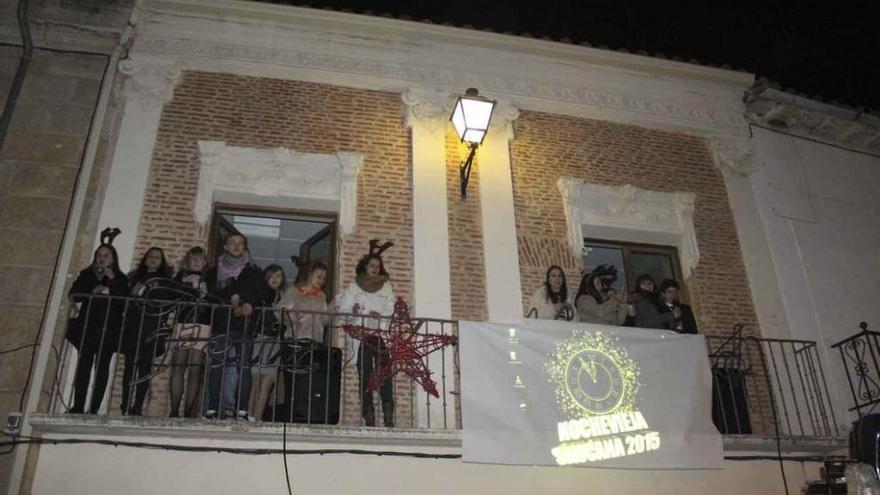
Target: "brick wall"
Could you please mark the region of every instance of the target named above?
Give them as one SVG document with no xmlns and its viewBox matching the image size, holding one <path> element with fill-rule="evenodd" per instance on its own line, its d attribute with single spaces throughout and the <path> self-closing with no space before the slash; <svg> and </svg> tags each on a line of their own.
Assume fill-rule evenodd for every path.
<svg viewBox="0 0 880 495">
<path fill-rule="evenodd" d="M 713 166 L 713 161 L 702 139 L 685 135 L 599 121 L 535 112 L 523 112 L 515 122 L 515 140 L 511 143 L 514 195 L 523 294 L 527 299 L 543 281 L 546 269 L 552 263 L 565 268 L 569 285 L 573 291 L 577 289 L 582 260 L 571 256 L 567 247 L 566 227 L 562 200 L 555 181 L 561 176 L 570 176 L 605 185 L 631 184 L 640 188 L 661 191 L 683 191 L 696 193 L 694 223 L 701 256 L 699 266 L 687 287 L 701 326 L 701 331 L 727 332 L 737 323 L 743 323 L 752 335 L 760 335 L 733 218 L 722 176 Z"/>
<path fill-rule="evenodd" d="M 392 240 L 396 244 L 384 256 L 396 293 L 410 300 L 412 265 L 411 162 L 409 134 L 402 121 L 402 103 L 398 94 L 292 81 L 188 71 L 162 114 L 146 192 L 140 227 L 136 241 L 135 260 L 152 245 L 163 247 L 173 262 L 178 261 L 190 246 L 206 244 L 208 231 L 195 223 L 192 214 L 199 174 L 198 140 L 220 140 L 231 146 L 266 148 L 279 146 L 310 153 L 358 152 L 365 154 L 358 185 L 357 226 L 354 233 L 340 240 L 337 294 L 352 282 L 356 262 L 366 252 L 369 238 Z M 357 402 L 357 382 L 352 363 L 344 375 L 344 423 L 359 423 L 360 417 Z M 154 381 L 149 414 L 167 414 L 167 373 Z M 397 382 L 398 396 L 397 416 L 399 424 L 405 424 L 411 416 L 410 388 L 404 379 Z M 118 389 L 113 408 L 118 404 Z"/>
</svg>

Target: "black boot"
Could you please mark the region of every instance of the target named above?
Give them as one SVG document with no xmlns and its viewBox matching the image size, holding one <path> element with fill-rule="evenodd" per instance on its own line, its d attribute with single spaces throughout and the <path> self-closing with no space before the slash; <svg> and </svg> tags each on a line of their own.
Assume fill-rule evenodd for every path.
<svg viewBox="0 0 880 495">
<path fill-rule="evenodd" d="M 385 427 L 394 427 L 394 401 L 382 401 L 382 407 Z"/>
<path fill-rule="evenodd" d="M 369 427 L 376 427 L 376 422 L 375 411 L 372 405 L 368 408 L 364 408 L 362 412 L 363 417 L 365 421 L 365 425 Z"/>
</svg>

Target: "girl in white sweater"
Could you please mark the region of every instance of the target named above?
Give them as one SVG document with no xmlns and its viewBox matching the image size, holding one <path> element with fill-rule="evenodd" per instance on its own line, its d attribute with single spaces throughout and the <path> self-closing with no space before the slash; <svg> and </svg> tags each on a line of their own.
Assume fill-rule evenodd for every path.
<svg viewBox="0 0 880 495">
<path fill-rule="evenodd" d="M 356 318 L 352 323 L 375 328 L 385 328 L 389 323 L 389 316 L 393 313 L 395 296 L 381 257 L 378 253 L 372 253 L 363 257 L 356 267 L 356 279 L 346 290 L 341 300 L 339 312 L 371 316 L 375 318 Z M 379 368 L 386 364 L 389 357 L 387 351 L 383 350 L 385 343 L 376 336 L 373 341 L 366 344 L 362 341 L 357 350 L 357 366 L 360 383 L 362 413 L 366 426 L 375 426 L 376 419 L 372 393 L 366 391 L 366 387 L 375 367 Z M 385 427 L 392 427 L 394 423 L 394 404 L 392 383 L 389 378 L 381 384 L 379 391 L 381 399 Z"/>
</svg>

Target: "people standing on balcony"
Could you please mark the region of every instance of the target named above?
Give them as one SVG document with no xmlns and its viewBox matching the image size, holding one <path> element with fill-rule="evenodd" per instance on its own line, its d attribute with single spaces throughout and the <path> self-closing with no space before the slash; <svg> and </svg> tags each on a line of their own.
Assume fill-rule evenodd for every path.
<svg viewBox="0 0 880 495">
<path fill-rule="evenodd" d="M 173 298 L 167 293 L 173 273 L 162 248 L 152 247 L 145 252 L 137 266 L 128 276 L 131 287 L 130 294 L 133 298 L 126 311 L 121 348 L 124 356 L 121 409 L 124 415 L 141 416 L 145 399 L 150 386 L 150 379 L 154 358 L 164 353 L 167 318 L 173 308 L 172 304 L 163 302 Z"/>
<path fill-rule="evenodd" d="M 249 399 L 249 413 L 248 417 L 249 421 L 262 420 L 269 400 L 273 391 L 276 391 L 276 404 L 283 388 L 276 386 L 279 380 L 281 340 L 284 336 L 283 320 L 279 311 L 281 298 L 289 292 L 287 281 L 281 266 L 273 263 L 264 270 L 264 277 L 267 287 L 257 305 L 256 313 L 252 319 L 254 337 L 251 358 L 251 387 Z"/>
<path fill-rule="evenodd" d="M 634 310 L 627 302 L 626 292 L 614 290 L 612 286 L 617 277 L 617 271 L 615 267 L 610 265 L 600 265 L 582 278 L 575 301 L 579 322 L 614 325 L 622 325 L 628 314 L 634 314 Z"/>
<path fill-rule="evenodd" d="M 185 255 L 180 269 L 174 277 L 178 289 L 182 291 L 178 297 L 179 303 L 176 308 L 176 322 L 173 329 L 170 350 L 170 417 L 179 417 L 181 401 L 186 390 L 184 404 L 184 417 L 197 418 L 199 411 L 199 400 L 201 396 L 204 368 L 204 351 L 211 334 L 211 308 L 207 299 L 207 285 L 205 281 L 206 254 L 203 248 L 197 246 L 190 249 Z"/>
<path fill-rule="evenodd" d="M 216 266 L 210 269 L 206 276 L 206 283 L 209 293 L 223 301 L 223 305 L 214 310 L 212 330 L 213 335 L 208 347 L 208 394 L 204 415 L 209 418 L 232 417 L 247 419 L 251 380 L 247 362 L 250 355 L 248 339 L 249 324 L 258 301 L 263 300 L 265 282 L 261 270 L 250 262 L 245 254 L 247 239 L 239 233 L 231 233 L 224 239 L 224 251 L 218 258 Z"/>
<path fill-rule="evenodd" d="M 675 280 L 667 279 L 661 282 L 659 293 L 660 301 L 667 310 L 672 315 L 673 319 L 669 328 L 679 333 L 690 334 L 694 334 L 698 333 L 697 323 L 690 305 L 680 303 L 680 286 Z"/>
<path fill-rule="evenodd" d="M 84 413 L 97 414 L 104 399 L 113 354 L 119 350 L 122 321 L 126 305 L 124 299 L 111 299 L 112 296 L 123 297 L 128 294 L 128 279 L 119 268 L 117 252 L 111 244 L 114 234 L 107 239 L 102 232 L 102 243 L 94 253 L 92 263 L 80 272 L 69 293 L 69 301 L 75 313 L 69 324 L 66 337 L 79 352 L 74 379 L 74 395 L 72 404 L 68 412 L 80 414 Z M 89 406 L 85 408 L 93 366 L 95 373 L 94 387 Z"/>
<path fill-rule="evenodd" d="M 353 319 L 352 323 L 375 328 L 380 328 L 388 325 L 390 320 L 377 318 L 390 316 L 394 311 L 395 296 L 380 253 L 392 245 L 390 242 L 380 246 L 376 240 L 370 242 L 370 253 L 364 256 L 357 265 L 355 281 L 349 285 L 342 298 L 339 307 L 340 312 L 369 316 L 373 318 L 362 317 Z M 375 426 L 376 419 L 372 392 L 367 392 L 367 385 L 374 370 L 385 365 L 390 358 L 385 348 L 386 344 L 380 337 L 374 337 L 370 342 L 361 342 L 357 350 L 357 367 L 359 378 L 362 415 L 367 426 Z M 382 402 L 384 425 L 391 428 L 394 424 L 394 401 L 392 383 L 389 377 L 380 386 L 379 391 Z M 353 355 L 349 344 L 348 356 Z M 349 337 L 347 344 L 352 343 Z"/>
<path fill-rule="evenodd" d="M 637 288 L 631 301 L 636 311 L 634 322 L 634 326 L 641 328 L 656 329 L 671 329 L 674 321 L 674 317 L 668 308 L 660 302 L 655 283 L 653 278 L 650 275 L 644 274 L 637 279 Z"/>
<path fill-rule="evenodd" d="M 544 284 L 534 292 L 530 299 L 527 317 L 541 319 L 551 319 L 572 320 L 574 316 L 573 294 L 568 289 L 564 272 L 561 267 L 553 265 L 546 271 Z"/>
</svg>

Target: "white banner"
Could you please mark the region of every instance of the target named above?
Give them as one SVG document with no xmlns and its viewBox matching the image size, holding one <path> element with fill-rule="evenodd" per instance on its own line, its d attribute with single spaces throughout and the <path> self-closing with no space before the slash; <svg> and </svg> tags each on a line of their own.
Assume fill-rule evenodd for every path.
<svg viewBox="0 0 880 495">
<path fill-rule="evenodd" d="M 532 319 L 514 323 L 459 322 L 463 437 L 463 461 L 525 465 L 571 465 L 639 469 L 696 469 L 721 468 L 722 440 L 711 420 L 711 374 L 704 337 L 663 331 Z"/>
</svg>

